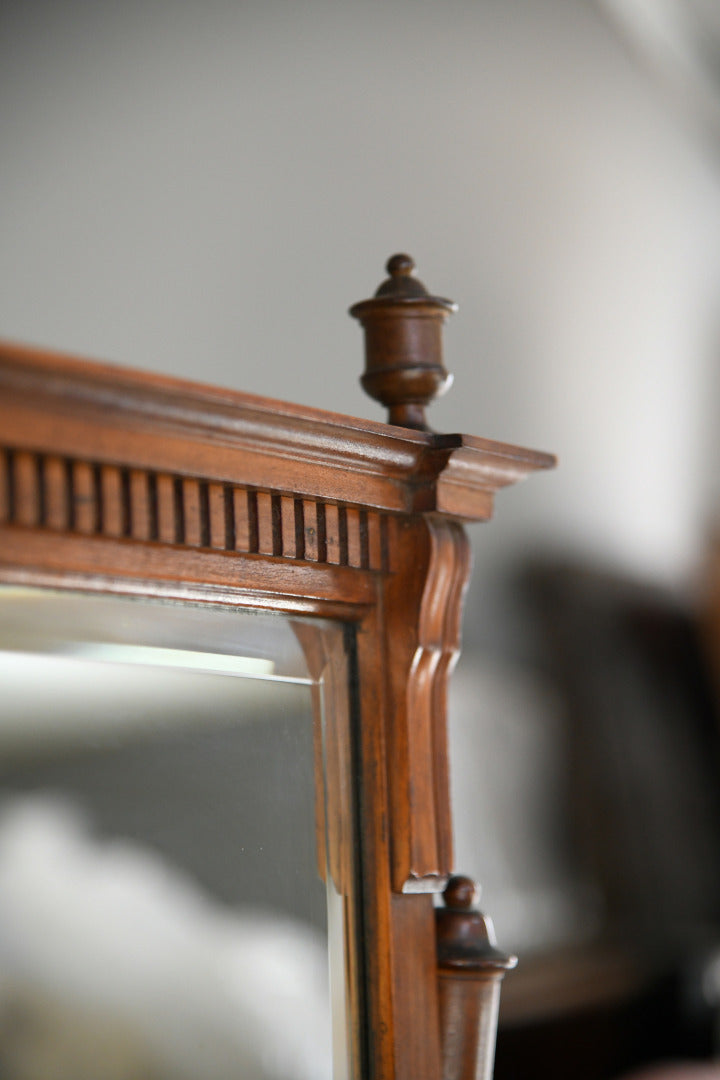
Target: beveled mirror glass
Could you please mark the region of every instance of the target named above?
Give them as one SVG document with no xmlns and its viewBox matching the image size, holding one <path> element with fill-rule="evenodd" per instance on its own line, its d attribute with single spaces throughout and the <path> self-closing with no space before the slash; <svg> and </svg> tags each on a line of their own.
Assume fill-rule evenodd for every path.
<svg viewBox="0 0 720 1080">
<path fill-rule="evenodd" d="M 324 831 L 322 679 L 310 672 L 302 643 L 314 624 L 241 609 L 9 586 L 0 588 L 0 972 L 0 1055 L 6 1080 L 240 1080 L 319 1080 L 346 1075 L 348 1052 L 345 1042 L 342 919 L 338 917 L 336 890 L 328 874 L 329 914 L 323 874 Z M 335 1060 L 333 1067 L 327 921 L 333 926 Z"/>
</svg>

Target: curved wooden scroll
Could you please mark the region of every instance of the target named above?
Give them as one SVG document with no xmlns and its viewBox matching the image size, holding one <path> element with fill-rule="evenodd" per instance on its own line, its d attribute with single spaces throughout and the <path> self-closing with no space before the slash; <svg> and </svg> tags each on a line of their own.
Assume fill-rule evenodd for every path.
<svg viewBox="0 0 720 1080">
<path fill-rule="evenodd" d="M 429 517 L 394 523 L 391 547 L 395 569 L 384 592 L 391 728 L 388 767 L 393 816 L 393 887 L 403 893 L 441 891 L 452 868 L 452 830 L 450 817 L 447 751 L 447 683 L 458 654 L 463 597 L 470 571 L 470 547 L 463 528 L 456 522 Z"/>
</svg>

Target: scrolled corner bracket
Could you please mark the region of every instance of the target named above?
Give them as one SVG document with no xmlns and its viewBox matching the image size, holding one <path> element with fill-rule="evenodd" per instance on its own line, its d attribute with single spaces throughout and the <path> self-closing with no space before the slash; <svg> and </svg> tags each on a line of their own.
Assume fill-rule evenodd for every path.
<svg viewBox="0 0 720 1080">
<path fill-rule="evenodd" d="M 416 264 L 408 254 L 395 254 L 385 264 L 389 277 L 380 286 L 372 298 L 353 304 L 349 313 L 359 320 L 365 332 L 365 372 L 360 380 L 366 392 L 389 409 L 388 423 L 428 432 L 424 408 L 448 389 L 453 378 L 445 369 L 442 357 L 442 327 L 447 316 L 458 309 L 453 301 L 429 294 L 423 283 L 412 275 Z"/>
</svg>

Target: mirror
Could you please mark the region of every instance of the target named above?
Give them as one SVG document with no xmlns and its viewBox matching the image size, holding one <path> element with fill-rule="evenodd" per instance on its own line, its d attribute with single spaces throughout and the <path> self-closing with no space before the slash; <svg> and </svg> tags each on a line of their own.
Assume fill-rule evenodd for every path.
<svg viewBox="0 0 720 1080">
<path fill-rule="evenodd" d="M 338 896 L 328 873 L 330 913 L 317 861 L 324 858 L 322 794 L 315 781 L 323 759 L 322 688 L 309 671 L 297 620 L 232 608 L 16 587 L 0 588 L 0 662 L 3 690 L 0 703 L 0 1071 L 7 1080 L 317 1080 L 345 1075 L 343 932 L 332 931 L 335 1063 L 333 1068 L 327 925 L 342 927 Z"/>
</svg>

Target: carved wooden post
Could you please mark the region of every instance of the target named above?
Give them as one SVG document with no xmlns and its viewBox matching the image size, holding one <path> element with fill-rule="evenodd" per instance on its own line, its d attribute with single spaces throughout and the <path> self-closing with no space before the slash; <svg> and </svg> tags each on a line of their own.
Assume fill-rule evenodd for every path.
<svg viewBox="0 0 720 1080">
<path fill-rule="evenodd" d="M 443 1070 L 443 1080 L 488 1080 L 492 1077 L 501 981 L 506 971 L 516 966 L 517 959 L 502 952 L 496 946 L 492 922 L 475 908 L 477 889 L 471 878 L 456 875 L 450 879 L 443 896 L 445 906 L 436 910 L 439 980 L 439 996 Z"/>
<path fill-rule="evenodd" d="M 440 891 L 453 864 L 446 745 L 446 685 L 458 648 L 462 597 L 471 566 L 461 510 L 456 520 L 416 516 L 407 552 L 398 541 L 395 558 L 405 557 L 414 568 L 416 581 L 425 578 L 425 589 L 410 617 L 408 581 L 400 575 L 401 597 L 388 593 L 389 648 L 394 649 L 397 687 L 393 688 L 390 745 L 396 787 L 390 798 L 394 820 L 394 888 L 400 892 Z M 438 984 L 439 1030 L 443 1080 L 488 1080 L 492 1077 L 500 988 L 505 971 L 515 966 L 516 959 L 497 950 L 492 925 L 474 906 L 477 888 L 471 878 L 451 877 L 444 891 L 444 905 L 435 912 Z M 361 381 L 366 391 L 389 408 L 389 423 L 427 431 L 424 408 L 452 383 L 442 361 L 442 329 L 445 318 L 457 308 L 452 301 L 430 295 L 422 283 L 412 276 L 414 262 L 408 255 L 397 254 L 386 263 L 389 276 L 372 298 L 353 305 L 349 312 L 362 323 L 365 333 L 366 369 Z M 405 764 L 408 781 L 405 789 L 398 782 L 409 747 L 414 750 L 412 766 Z M 417 634 L 410 640 L 406 629 L 411 626 Z"/>
</svg>

